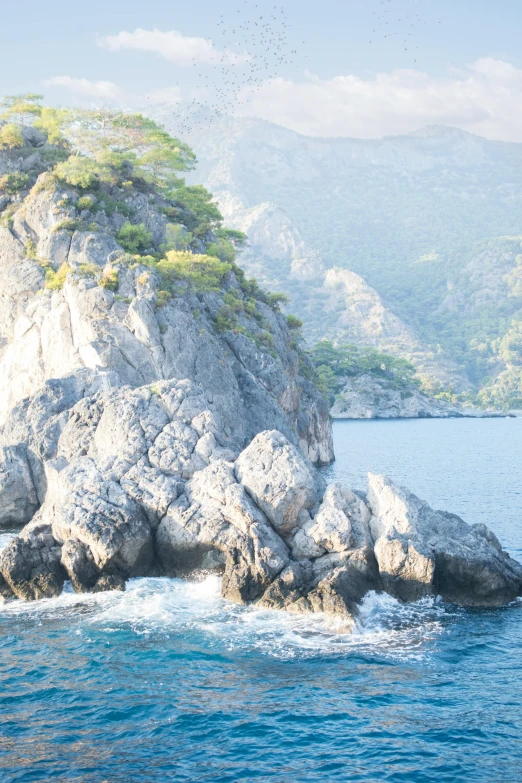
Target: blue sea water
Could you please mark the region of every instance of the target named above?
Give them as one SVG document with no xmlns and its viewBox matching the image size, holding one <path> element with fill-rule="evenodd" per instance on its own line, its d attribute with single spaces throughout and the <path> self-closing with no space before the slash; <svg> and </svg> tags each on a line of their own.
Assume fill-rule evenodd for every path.
<svg viewBox="0 0 522 783">
<path fill-rule="evenodd" d="M 341 622 L 233 606 L 220 599 L 218 578 L 210 577 L 196 584 L 166 579 L 132 580 L 126 593 L 78 596 L 68 591 L 57 599 L 28 604 L 14 602 L 0 608 L 0 780 L 12 782 L 157 783 L 168 781 L 227 783 L 327 783 L 334 781 L 413 783 L 518 783 L 522 782 L 522 602 L 492 611 L 468 611 L 429 600 L 404 607 L 390 597 L 371 594 L 365 600 L 356 634 L 344 634 Z M 522 419 L 442 421 L 340 422 L 335 425 L 337 463 L 326 471 L 329 480 L 340 478 L 363 488 L 367 470 L 385 473 L 407 485 L 437 507 L 453 510 L 470 522 L 486 522 L 515 556 L 522 557 Z"/>
</svg>

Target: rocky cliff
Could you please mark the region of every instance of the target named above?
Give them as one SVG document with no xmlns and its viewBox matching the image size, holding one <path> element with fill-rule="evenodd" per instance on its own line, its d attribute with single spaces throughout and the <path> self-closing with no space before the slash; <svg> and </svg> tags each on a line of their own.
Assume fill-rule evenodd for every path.
<svg viewBox="0 0 522 783">
<path fill-rule="evenodd" d="M 194 216 L 186 202 L 162 195 L 118 159 L 90 193 L 84 177 L 81 192 L 45 169 L 46 137 L 27 134 L 19 151 L 5 154 L 8 173 L 26 172 L 5 203 L 0 239 L 1 346 L 0 526 L 26 525 L 0 555 L 0 593 L 6 598 L 36 599 L 58 595 L 67 579 L 77 591 L 123 590 L 127 579 L 141 575 L 184 576 L 210 570 L 222 573 L 222 594 L 230 600 L 298 612 L 320 611 L 355 619 L 359 602 L 367 590 L 384 590 L 406 601 L 433 594 L 467 606 L 498 606 L 521 594 L 522 567 L 511 559 L 485 526 L 470 527 L 456 516 L 437 511 L 382 477 L 371 476 L 368 495 L 335 485 L 327 488 L 312 463 L 326 463 L 334 457 L 327 405 L 307 376 L 312 374 L 273 298 L 266 295 L 230 260 L 231 247 L 208 227 L 189 232 Z M 186 242 L 188 251 L 168 250 L 168 234 Z M 71 159 L 68 171 L 77 170 L 77 160 Z"/>
<path fill-rule="evenodd" d="M 0 229 L 0 423 L 4 423 L 13 406 L 41 389 L 45 381 L 92 369 L 95 384 L 140 386 L 160 379 L 187 378 L 205 386 L 229 439 L 240 447 L 266 426 L 275 427 L 300 446 L 313 462 L 328 463 L 333 456 L 327 407 L 312 383 L 300 375 L 298 354 L 283 316 L 253 292 L 239 270 L 231 269 L 209 285 L 191 286 L 181 276 L 174 287 L 168 279 L 171 270 L 150 262 L 152 257 L 131 255 L 123 250 L 116 238 L 126 221 L 121 209 L 148 232 L 151 254 L 164 243 L 168 222 L 165 212 L 169 205 L 154 194 L 117 186 L 87 197 L 48 181 L 44 172 L 30 191 L 10 203 L 9 218 Z M 104 201 L 121 205 L 109 215 Z"/>
</svg>

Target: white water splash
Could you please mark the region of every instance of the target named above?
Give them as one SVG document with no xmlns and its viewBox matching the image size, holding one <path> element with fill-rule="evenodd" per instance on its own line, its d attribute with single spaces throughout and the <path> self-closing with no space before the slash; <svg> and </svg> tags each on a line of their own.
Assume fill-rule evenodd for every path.
<svg viewBox="0 0 522 783">
<path fill-rule="evenodd" d="M 39 624 L 54 620 L 67 620 L 71 631 L 81 634 L 88 643 L 93 635 L 105 634 L 109 640 L 116 632 L 129 631 L 140 636 L 174 637 L 206 650 L 230 654 L 253 651 L 278 659 L 304 658 L 345 655 L 354 652 L 398 657 L 425 656 L 443 628 L 442 620 L 448 609 L 431 599 L 405 605 L 388 595 L 369 593 L 363 600 L 354 632 L 349 634 L 349 625 L 341 619 L 318 614 L 302 615 L 235 605 L 222 599 L 220 593 L 220 579 L 216 576 L 209 576 L 200 581 L 193 582 L 164 578 L 146 578 L 130 580 L 126 591 L 77 595 L 67 585 L 61 596 L 32 603 L 13 601 L 0 607 L 0 618 L 9 616 L 26 617 Z"/>
</svg>

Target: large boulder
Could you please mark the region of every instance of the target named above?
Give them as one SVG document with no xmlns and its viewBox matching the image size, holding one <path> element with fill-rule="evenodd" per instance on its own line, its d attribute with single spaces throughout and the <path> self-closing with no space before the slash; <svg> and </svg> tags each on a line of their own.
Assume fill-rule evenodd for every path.
<svg viewBox="0 0 522 783">
<path fill-rule="evenodd" d="M 0 572 L 2 579 L 16 597 L 26 600 L 35 600 L 54 597 L 61 593 L 66 575 L 61 563 L 61 548 L 54 538 L 50 525 L 38 518 L 24 528 L 19 536 L 11 540 L 7 546 L 0 554 Z"/>
<path fill-rule="evenodd" d="M 326 490 L 320 508 L 308 530 L 308 534 L 318 546 L 329 552 L 339 552 L 367 545 L 370 539 L 368 524 L 371 514 L 363 499 L 347 488 L 339 484 L 330 484 Z"/>
<path fill-rule="evenodd" d="M 57 477 L 50 497 L 42 509 L 42 516 L 51 522 L 53 536 L 57 542 L 64 544 L 74 538 L 88 548 L 94 564 L 99 572 L 118 573 L 126 577 L 145 575 L 153 564 L 154 546 L 151 528 L 141 507 L 128 497 L 117 482 L 104 479 L 90 458 L 82 458 L 60 472 Z"/>
<path fill-rule="evenodd" d="M 236 475 L 254 501 L 264 512 L 275 529 L 283 536 L 290 534 L 296 526 L 300 512 L 314 507 L 317 503 L 316 478 L 311 467 L 296 448 L 278 431 L 267 431 L 256 436 L 252 442 L 241 454 L 236 464 Z"/>
<path fill-rule="evenodd" d="M 427 594 L 439 594 L 445 599 L 463 606 L 499 606 L 513 600 L 520 594 L 522 586 L 522 566 L 508 556 L 492 532 L 484 525 L 470 526 L 454 514 L 434 510 L 408 490 L 381 476 L 370 474 L 368 499 L 373 514 L 370 525 L 375 544 L 374 549 L 384 587 L 390 593 L 404 600 L 413 600 Z"/>
<path fill-rule="evenodd" d="M 157 536 L 157 552 L 166 573 L 179 576 L 196 569 L 222 569 L 226 565 L 223 586 L 223 596 L 242 603 L 256 600 L 288 563 L 289 555 L 287 547 L 274 530 L 259 507 L 252 501 L 235 477 L 233 463 L 218 461 L 199 472 L 186 485 L 184 494 L 171 507 L 159 526 Z"/>
</svg>

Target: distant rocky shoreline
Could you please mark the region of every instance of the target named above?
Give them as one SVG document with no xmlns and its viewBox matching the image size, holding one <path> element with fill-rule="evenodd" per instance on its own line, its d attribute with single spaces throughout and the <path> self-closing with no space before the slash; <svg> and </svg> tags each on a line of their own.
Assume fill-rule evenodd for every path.
<svg viewBox="0 0 522 783">
<path fill-rule="evenodd" d="M 477 409 L 450 403 L 426 395 L 415 386 L 398 389 L 393 383 L 368 374 L 364 374 L 347 380 L 341 393 L 337 395 L 334 403 L 330 410 L 330 415 L 334 420 L 444 418 L 495 418 L 516 417 L 517 413 Z"/>
</svg>

